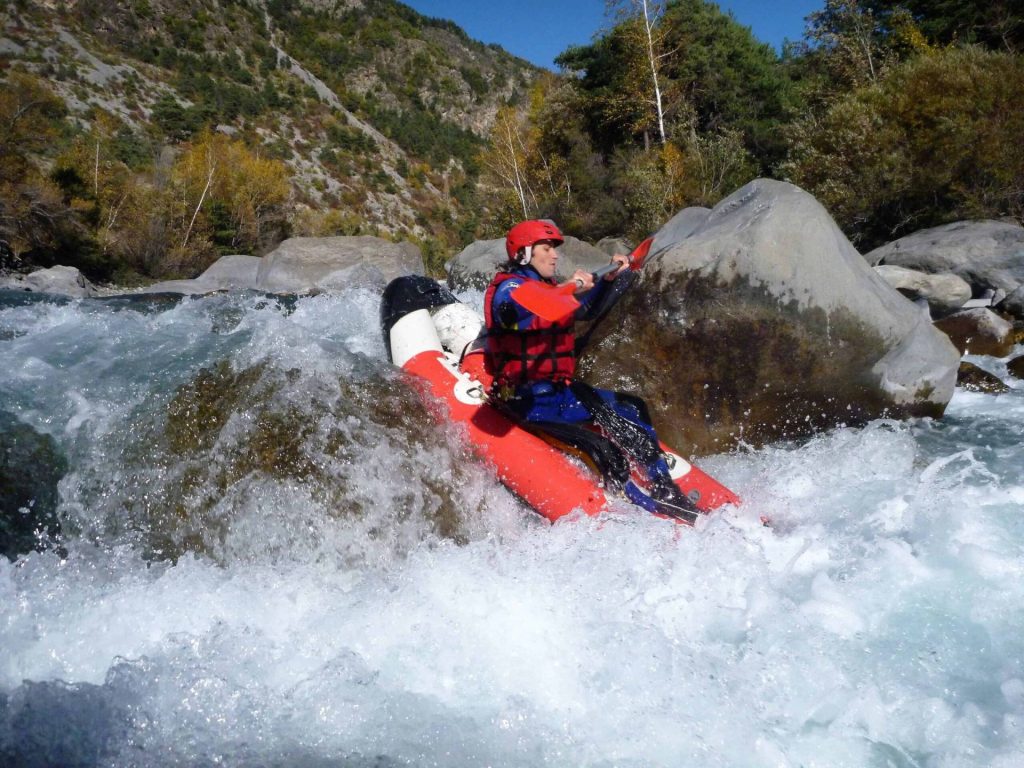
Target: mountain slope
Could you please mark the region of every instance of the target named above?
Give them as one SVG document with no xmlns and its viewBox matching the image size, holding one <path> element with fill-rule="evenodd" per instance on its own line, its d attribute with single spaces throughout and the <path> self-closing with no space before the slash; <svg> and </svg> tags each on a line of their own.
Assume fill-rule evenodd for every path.
<svg viewBox="0 0 1024 768">
<path fill-rule="evenodd" d="M 325 234 L 333 230 L 406 234 L 455 246 L 475 229 L 476 158 L 500 105 L 519 100 L 539 70 L 496 47 L 473 42 L 452 22 L 430 19 L 393 0 L 81 0 L 66 2 L 44 1 L 11 3 L 0 14 L 0 67 L 39 75 L 66 105 L 64 140 L 90 130 L 102 117 L 139 148 L 135 171 L 155 167 L 162 152 L 173 150 L 208 126 L 241 140 L 263 156 L 280 159 L 291 169 L 294 231 Z"/>
</svg>

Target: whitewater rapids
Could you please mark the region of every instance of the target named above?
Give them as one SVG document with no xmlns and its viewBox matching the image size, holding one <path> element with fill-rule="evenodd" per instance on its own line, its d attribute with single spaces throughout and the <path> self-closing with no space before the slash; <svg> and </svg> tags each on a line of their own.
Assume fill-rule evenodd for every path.
<svg viewBox="0 0 1024 768">
<path fill-rule="evenodd" d="M 59 545 L 0 562 L 0 764 L 26 766 L 892 766 L 1010 768 L 1024 763 L 1024 383 L 1007 377 L 1004 360 L 971 358 L 1014 387 L 1003 396 L 957 392 L 945 418 L 838 429 L 808 441 L 699 459 L 699 464 L 745 499 L 689 531 L 626 506 L 607 516 L 548 525 L 520 505 L 470 456 L 455 430 L 429 423 L 401 375 L 388 364 L 378 325 L 379 289 L 364 285 L 343 293 L 286 301 L 246 293 L 188 300 L 38 300 L 0 293 L 0 411 L 60 454 L 64 469 L 56 489 Z"/>
</svg>

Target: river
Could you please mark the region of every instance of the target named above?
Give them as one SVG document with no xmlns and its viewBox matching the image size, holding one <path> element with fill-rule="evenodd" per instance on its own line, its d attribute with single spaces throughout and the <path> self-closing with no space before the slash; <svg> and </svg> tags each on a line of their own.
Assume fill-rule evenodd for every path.
<svg viewBox="0 0 1024 768">
<path fill-rule="evenodd" d="M 745 499 L 688 530 L 623 505 L 605 517 L 548 524 L 519 505 L 468 452 L 455 429 L 430 423 L 387 358 L 378 327 L 379 288 L 365 284 L 337 294 L 287 300 L 242 293 L 179 301 L 140 297 L 64 301 L 0 293 L 0 414 L 9 476 L 36 483 L 60 525 L 59 545 L 0 561 L 0 764 L 24 766 L 691 766 L 901 766 L 1009 768 L 1024 762 L 1024 383 L 1006 375 L 1005 360 L 970 358 L 1012 385 L 1005 395 L 956 392 L 943 420 L 878 421 L 796 442 L 702 458 L 698 463 Z"/>
</svg>

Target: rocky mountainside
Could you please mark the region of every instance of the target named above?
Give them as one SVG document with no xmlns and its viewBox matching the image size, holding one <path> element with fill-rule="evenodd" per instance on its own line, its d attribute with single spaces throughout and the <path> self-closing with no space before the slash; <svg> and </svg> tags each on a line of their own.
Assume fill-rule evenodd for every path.
<svg viewBox="0 0 1024 768">
<path fill-rule="evenodd" d="M 133 147 L 137 166 L 153 163 L 206 126 L 242 140 L 268 157 L 280 159 L 290 167 L 294 206 L 308 209 L 308 228 L 330 234 L 372 232 L 453 239 L 454 230 L 473 227 L 472 194 L 477 178 L 476 158 L 499 107 L 522 97 L 538 70 L 499 48 L 472 41 L 452 22 L 428 18 L 393 0 L 13 0 L 0 11 L 0 70 L 22 70 L 41 76 L 66 105 L 65 136 L 88 131 L 98 118 L 115 124 L 123 145 Z"/>
</svg>

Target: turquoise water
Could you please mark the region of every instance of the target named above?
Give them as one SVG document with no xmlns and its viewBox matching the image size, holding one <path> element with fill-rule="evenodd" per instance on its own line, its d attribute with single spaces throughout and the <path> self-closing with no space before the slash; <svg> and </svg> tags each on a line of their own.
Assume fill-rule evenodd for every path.
<svg viewBox="0 0 1024 768">
<path fill-rule="evenodd" d="M 746 499 L 688 531 L 624 507 L 603 518 L 548 526 L 524 509 L 469 457 L 455 430 L 433 425 L 421 415 L 406 383 L 388 365 L 377 325 L 377 290 L 357 288 L 343 294 L 280 302 L 250 294 L 178 302 L 93 300 L 55 303 L 6 294 L 0 300 L 0 422 L 16 426 L 53 450 L 34 453 L 32 462 L 61 461 L 59 474 L 36 464 L 23 470 L 43 484 L 53 477 L 61 546 L 0 561 L 0 763 L 13 765 L 150 766 L 1016 766 L 1024 764 L 1024 489 L 1024 383 L 1007 378 L 1003 360 L 971 358 L 1014 386 L 1001 396 L 957 392 L 942 421 L 874 422 L 863 428 L 834 430 L 806 442 L 704 458 L 699 463 Z"/>
</svg>

